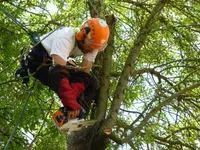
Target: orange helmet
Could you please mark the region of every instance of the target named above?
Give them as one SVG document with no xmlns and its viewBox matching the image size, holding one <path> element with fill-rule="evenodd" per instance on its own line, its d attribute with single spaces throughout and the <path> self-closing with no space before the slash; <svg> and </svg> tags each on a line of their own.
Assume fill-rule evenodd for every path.
<svg viewBox="0 0 200 150">
<path fill-rule="evenodd" d="M 90 18 L 82 24 L 80 30 L 76 35 L 76 39 L 79 41 L 83 41 L 89 46 L 94 49 L 101 50 L 107 46 L 107 42 L 109 37 L 110 31 L 109 33 L 109 28 L 106 22 L 103 20 L 99 18 Z"/>
</svg>

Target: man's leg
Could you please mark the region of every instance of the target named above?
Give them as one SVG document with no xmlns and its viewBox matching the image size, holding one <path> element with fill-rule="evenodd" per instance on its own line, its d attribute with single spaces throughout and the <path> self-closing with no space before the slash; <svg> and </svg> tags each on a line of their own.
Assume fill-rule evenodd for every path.
<svg viewBox="0 0 200 150">
<path fill-rule="evenodd" d="M 93 85 L 96 83 L 92 76 L 86 73 L 82 72 L 69 71 L 69 70 L 62 66 L 57 65 L 57 66 L 51 68 L 49 72 L 49 87 L 57 93 L 61 100 L 67 113 L 63 113 L 63 109 L 59 109 L 58 112 L 53 115 L 54 120 L 58 125 L 59 120 L 61 122 L 60 126 L 64 123 L 60 120 L 65 120 L 64 122 L 66 122 L 66 116 L 68 118 L 67 119 L 76 117 L 81 118 L 85 118 L 87 114 L 89 111 L 89 106 L 92 100 L 94 95 L 94 91 L 96 91 L 96 86 Z M 85 88 L 87 92 L 86 91 L 87 102 L 78 102 L 77 100 L 81 93 L 84 93 Z M 80 114 L 76 112 L 80 111 Z M 60 115 L 61 111 L 63 115 Z M 65 117 L 62 116 L 66 115 L 65 116 Z M 63 119 L 58 119 L 61 118 Z"/>
<path fill-rule="evenodd" d="M 72 72 L 69 78 L 69 79 L 72 85 L 73 84 L 78 85 L 75 83 L 80 83 L 80 82 L 84 84 L 85 89 L 84 90 L 78 98 L 78 103 L 82 105 L 81 106 L 85 109 L 88 114 L 89 112 L 91 103 L 96 99 L 96 95 L 98 86 L 97 79 L 95 78 L 91 75 L 87 73 L 83 72 Z"/>
<path fill-rule="evenodd" d="M 58 91 L 58 95 L 60 98 L 64 106 L 67 107 L 71 108 L 73 110 L 81 110 L 81 108 L 82 108 L 80 104 L 78 104 L 77 99 L 80 94 L 81 93 L 83 92 L 85 88 L 83 83 L 76 83 L 70 84 L 68 78 L 66 77 L 62 79 L 59 85 Z"/>
</svg>

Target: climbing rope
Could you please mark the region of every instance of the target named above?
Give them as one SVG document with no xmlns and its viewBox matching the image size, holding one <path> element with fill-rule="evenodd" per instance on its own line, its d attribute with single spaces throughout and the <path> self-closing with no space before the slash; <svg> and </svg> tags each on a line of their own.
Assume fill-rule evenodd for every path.
<svg viewBox="0 0 200 150">
<path fill-rule="evenodd" d="M 33 46 L 33 47 L 37 46 L 40 42 L 46 38 L 55 31 L 58 30 L 56 29 L 41 40 L 40 41 L 40 37 L 38 33 L 37 32 L 33 32 L 31 31 L 25 26 L 16 19 L 12 15 L 2 8 L 0 6 L 0 11 L 1 11 L 9 18 L 15 23 L 21 27 L 30 38 L 32 42 Z M 7 149 L 15 133 L 20 122 L 25 111 L 27 105 L 29 101 L 31 94 L 32 96 L 32 91 L 35 85 L 36 81 L 36 79 L 34 79 L 34 81 L 32 85 L 29 89 L 27 98 L 26 99 L 25 103 L 23 107 L 19 117 L 12 132 L 12 133 L 9 138 L 4 148 L 4 150 L 8 150 Z M 7 83 L 8 81 L 4 83 L 1 83 L 0 85 L 3 84 Z M 32 73 L 31 76 L 33 75 Z M 19 78 L 22 79 L 23 79 L 23 78 Z M 23 77 L 25 78 L 27 77 Z"/>
<path fill-rule="evenodd" d="M 27 28 L 17 20 L 9 13 L 4 9 L 0 7 L 0 10 L 8 17 L 14 22 L 18 25 L 28 34 L 29 33 L 29 29 Z"/>
<path fill-rule="evenodd" d="M 21 27 L 29 36 L 33 44 L 35 44 L 39 42 L 40 41 L 39 34 L 37 32 L 33 32 L 31 31 L 25 26 L 16 19 L 9 13 L 4 9 L 0 7 L 0 11 L 1 11 L 9 18 L 15 23 Z"/>
<path fill-rule="evenodd" d="M 38 33 L 34 32 L 31 31 L 27 28 L 21 23 L 16 19 L 9 13 L 2 8 L 0 6 L 0 11 L 1 11 L 15 23 L 21 27 L 29 36 L 33 44 L 33 47 L 37 46 L 39 43 L 50 35 L 55 31 L 58 29 L 58 28 L 51 32 L 41 40 L 40 41 L 40 37 Z M 28 95 L 26 99 L 25 103 L 20 114 L 19 118 L 16 123 L 12 132 L 12 133 L 9 138 L 6 145 L 5 144 L 4 150 L 8 150 L 7 149 L 15 133 L 20 122 L 25 111 L 26 107 L 28 103 L 34 87 L 36 80 L 36 78 L 33 83 L 33 84 L 29 90 Z M 87 67 L 89 66 L 81 67 L 70 67 L 69 65 L 69 68 L 78 69 Z M 35 141 L 37 137 L 38 136 L 35 136 L 33 141 L 32 142 L 30 146 L 30 148 Z M 39 66 L 37 70 L 41 68 L 44 65 L 40 65 L 42 66 Z M 26 77 L 25 75 L 24 79 Z M 22 79 L 21 77 L 20 79 Z M 39 136 L 39 133 L 38 134 Z"/>
<path fill-rule="evenodd" d="M 33 83 L 33 84 L 29 90 L 29 94 L 28 95 L 25 103 L 22 110 L 18 120 L 17 121 L 11 135 L 8 140 L 6 146 L 5 145 L 4 150 L 6 150 L 8 148 L 9 144 L 11 141 L 16 131 L 17 127 L 19 124 L 25 111 L 25 109 L 27 105 L 29 100 L 32 93 L 32 91 L 35 85 L 36 81 L 36 78 Z"/>
</svg>

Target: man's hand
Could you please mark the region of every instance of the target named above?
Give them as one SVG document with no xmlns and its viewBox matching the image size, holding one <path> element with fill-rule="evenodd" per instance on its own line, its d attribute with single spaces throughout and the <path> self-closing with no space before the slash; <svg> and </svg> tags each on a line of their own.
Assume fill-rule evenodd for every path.
<svg viewBox="0 0 200 150">
<path fill-rule="evenodd" d="M 80 111 L 81 110 L 76 110 L 74 111 L 68 111 L 68 119 L 72 119 L 77 117 L 78 115 L 79 117 Z"/>
<path fill-rule="evenodd" d="M 92 65 L 95 60 L 96 57 L 98 53 L 98 50 L 92 50 L 94 51 L 84 54 L 81 65 L 81 67 L 80 71 L 82 71 L 88 73 L 89 73 L 91 68 L 92 68 Z"/>
<path fill-rule="evenodd" d="M 81 64 L 81 68 L 79 70 L 84 72 L 89 73 L 92 67 L 93 62 L 92 64 L 92 62 L 85 59 L 83 59 Z"/>
</svg>

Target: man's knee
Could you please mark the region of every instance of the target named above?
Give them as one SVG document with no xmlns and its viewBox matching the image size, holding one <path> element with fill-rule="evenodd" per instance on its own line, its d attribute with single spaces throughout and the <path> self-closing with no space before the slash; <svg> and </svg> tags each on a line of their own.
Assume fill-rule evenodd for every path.
<svg viewBox="0 0 200 150">
<path fill-rule="evenodd" d="M 63 66 L 57 65 L 56 66 L 50 67 L 49 70 L 48 74 L 49 82 L 48 84 L 49 88 L 56 92 L 58 92 L 59 85 L 62 79 L 64 78 L 68 78 L 68 72 Z"/>
</svg>

